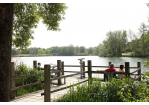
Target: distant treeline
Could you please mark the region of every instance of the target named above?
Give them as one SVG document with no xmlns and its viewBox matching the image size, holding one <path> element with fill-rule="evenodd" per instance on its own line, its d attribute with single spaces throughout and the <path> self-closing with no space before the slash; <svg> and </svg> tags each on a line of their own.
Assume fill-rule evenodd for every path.
<svg viewBox="0 0 149 105">
<path fill-rule="evenodd" d="M 131 52 L 131 55 L 129 56 L 144 57 L 149 56 L 149 31 L 144 23 L 142 23 L 139 28 L 139 32 L 137 35 L 132 31 L 130 29 L 128 33 L 126 30 L 120 31 L 111 31 L 107 32 L 107 38 L 104 40 L 102 44 L 100 42 L 98 46 L 94 47 L 85 48 L 84 46 L 75 46 L 75 48 L 72 44 L 68 46 L 64 46 L 60 47 L 56 46 L 45 49 L 46 48 L 27 48 L 29 49 L 25 52 L 20 52 L 16 49 L 13 48 L 12 50 L 12 54 L 14 55 L 23 54 L 27 54 L 40 55 L 45 54 L 51 56 L 73 56 L 91 55 L 95 55 L 103 57 L 111 57 L 115 56 L 119 57 L 122 56 L 122 53 L 126 53 Z M 128 40 L 129 38 L 129 42 Z"/>
<path fill-rule="evenodd" d="M 25 54 L 39 55 L 46 54 L 50 56 L 72 56 L 79 55 L 77 56 L 88 55 L 98 55 L 98 51 L 97 53 L 96 50 L 98 48 L 94 47 L 86 48 L 84 46 L 80 46 L 79 48 L 79 46 L 75 46 L 75 47 L 71 44 L 72 45 L 59 47 L 57 46 L 51 47 L 46 49 L 44 48 L 39 48 L 35 47 L 31 48 L 28 48 L 28 50 L 24 52 L 20 52 L 20 51 L 14 48 L 12 48 L 12 55 Z"/>
</svg>

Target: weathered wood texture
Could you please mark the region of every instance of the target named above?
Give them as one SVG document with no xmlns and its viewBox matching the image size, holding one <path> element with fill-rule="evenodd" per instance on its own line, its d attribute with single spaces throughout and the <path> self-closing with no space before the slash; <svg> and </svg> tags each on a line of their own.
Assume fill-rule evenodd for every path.
<svg viewBox="0 0 149 105">
<path fill-rule="evenodd" d="M 57 69 L 60 70 L 61 70 L 61 60 L 57 60 Z M 61 85 L 61 79 L 59 77 L 58 81 L 58 85 Z M 62 76 L 61 75 L 61 71 L 59 72 L 58 73 L 58 77 Z"/>
<path fill-rule="evenodd" d="M 129 78 L 130 78 L 130 73 L 129 62 L 125 62 L 125 76 Z"/>
<path fill-rule="evenodd" d="M 33 62 L 33 68 L 37 69 L 37 61 L 35 59 Z"/>
<path fill-rule="evenodd" d="M 85 61 L 83 61 L 83 72 L 85 72 Z M 85 78 L 85 73 L 83 73 L 83 78 Z"/>
<path fill-rule="evenodd" d="M 138 76 L 141 75 L 141 64 L 140 62 L 137 62 L 137 67 L 140 68 L 140 70 L 138 72 Z M 140 76 L 138 80 L 141 81 L 141 76 Z"/>
<path fill-rule="evenodd" d="M 51 86 L 49 85 L 51 85 L 50 81 L 51 83 L 50 78 L 50 70 L 51 66 L 49 65 L 44 65 L 44 70 L 45 68 L 44 73 L 44 91 L 45 93 L 44 98 L 44 102 L 50 102 L 51 97 L 50 90 Z"/>
</svg>

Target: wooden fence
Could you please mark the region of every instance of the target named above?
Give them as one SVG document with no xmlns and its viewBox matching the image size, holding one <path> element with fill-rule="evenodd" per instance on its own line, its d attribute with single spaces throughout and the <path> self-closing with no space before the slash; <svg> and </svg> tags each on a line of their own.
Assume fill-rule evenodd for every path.
<svg viewBox="0 0 149 105">
<path fill-rule="evenodd" d="M 24 78 L 29 77 L 37 76 L 42 75 L 44 75 L 44 73 L 33 74 L 22 76 L 16 77 L 15 74 L 14 66 L 14 62 L 11 62 L 11 66 L 10 79 L 10 99 L 14 99 L 15 97 L 15 90 L 27 87 L 35 85 L 41 84 L 41 82 L 37 82 L 28 84 L 26 85 L 15 87 L 16 79 Z M 36 70 L 37 68 L 37 61 L 33 61 L 33 66 Z M 52 84 L 56 85 L 60 85 L 61 83 L 60 79 L 59 78 L 58 83 L 52 82 Z M 59 70 L 51 69 L 51 73 L 59 72 Z M 50 75 L 50 77 L 57 77 L 54 75 Z M 57 68 L 60 69 L 60 67 L 58 63 L 57 66 L 58 64 Z M 58 76 L 61 76 L 61 73 L 58 73 Z M 64 78 L 64 80 L 64 85 L 66 82 Z M 64 74 L 63 72 L 62 76 Z"/>
<path fill-rule="evenodd" d="M 44 102 L 50 102 L 51 100 L 51 93 L 59 91 L 73 86 L 73 85 L 68 86 L 58 89 L 51 91 L 51 86 L 50 86 L 52 81 L 54 80 L 58 80 L 56 79 L 60 80 L 57 82 L 62 83 L 60 82 L 61 80 L 59 79 L 70 77 L 81 74 L 83 74 L 85 78 L 85 73 L 88 73 L 88 79 L 78 83 L 74 84 L 75 87 L 77 85 L 83 83 L 87 81 L 88 81 L 88 85 L 90 83 L 92 83 L 87 80 L 92 79 L 90 80 L 94 79 L 92 77 L 92 73 L 99 73 L 103 74 L 105 72 L 101 71 L 92 71 L 92 69 L 93 67 L 97 67 L 108 68 L 109 66 L 92 66 L 92 61 L 90 60 L 88 60 L 88 66 L 85 66 L 85 62 L 83 62 L 83 72 L 71 71 L 64 71 L 64 67 L 80 67 L 80 65 L 64 65 L 64 61 L 62 64 L 61 61 L 61 60 L 56 61 L 58 62 L 58 66 L 56 67 L 59 67 L 58 69 L 59 71 L 59 75 L 61 71 L 61 68 L 62 67 L 62 72 L 63 76 L 58 75 L 60 76 L 59 77 L 53 78 L 52 79 L 48 77 L 50 77 L 51 69 L 50 71 L 51 65 L 44 65 L 44 81 L 41 81 L 41 83 L 44 83 L 44 93 L 41 93 L 41 96 L 44 95 Z M 125 73 L 121 72 L 116 72 L 116 74 L 125 74 L 129 79 L 130 75 L 137 75 L 133 73 L 137 72 L 138 74 L 137 73 L 138 77 L 139 78 L 133 80 L 137 80 L 141 81 L 141 67 L 140 62 L 137 62 L 137 67 L 131 67 L 129 66 L 129 62 L 125 62 Z M 64 77 L 64 72 L 72 72 L 76 74 L 66 75 Z M 130 68 L 133 69 L 138 69 L 130 73 Z M 88 67 L 88 70 L 86 71 L 85 72 L 85 67 Z M 109 62 L 109 64 L 110 66 L 111 62 Z M 120 67 L 116 67 L 114 68 L 118 68 Z M 102 82 L 104 80 L 103 78 Z M 60 65 L 62 66 L 60 67 Z"/>
<path fill-rule="evenodd" d="M 66 79 L 67 77 L 71 77 L 76 75 L 83 74 L 84 79 L 85 77 L 85 73 L 88 73 L 88 78 L 92 79 L 92 73 L 98 73 L 102 74 L 105 72 L 99 71 L 92 71 L 92 68 L 95 67 L 93 68 L 99 67 L 103 68 L 107 68 L 110 66 L 96 66 L 92 66 L 92 61 L 90 60 L 88 60 L 88 64 L 89 65 L 85 66 L 85 62 L 83 60 L 83 65 L 81 67 L 83 68 L 83 72 L 73 71 L 65 71 L 64 68 L 65 67 L 80 67 L 80 65 L 64 65 L 64 61 L 61 62 L 61 60 L 57 60 L 57 69 L 51 69 L 51 65 L 44 65 L 44 73 L 34 74 L 22 76 L 16 77 L 15 75 L 14 66 L 14 62 L 11 62 L 11 66 L 10 81 L 10 99 L 14 99 L 15 97 L 15 90 L 22 88 L 23 88 L 39 84 L 44 83 L 44 93 L 41 93 L 41 95 L 44 95 L 44 101 L 46 102 L 50 102 L 51 93 L 65 89 L 73 86 L 73 85 L 64 87 L 56 90 L 51 91 L 50 88 L 52 87 L 50 86 L 51 84 L 61 85 L 61 79 L 64 78 L 64 84 L 66 83 Z M 15 80 L 17 79 L 29 77 L 38 76 L 40 75 L 44 75 L 44 81 L 38 82 L 33 83 L 21 86 L 15 87 Z M 141 81 L 141 67 L 140 62 L 137 62 L 137 67 L 129 67 L 129 62 L 125 62 L 125 73 L 123 73 L 123 74 L 128 75 L 128 78 L 130 75 L 134 75 L 136 76 L 135 72 L 137 72 L 139 77 L 136 79 L 134 80 L 138 80 Z M 74 73 L 76 74 L 66 75 L 64 77 L 64 72 L 68 72 Z M 37 68 L 37 61 L 33 61 L 33 64 L 34 68 Z M 81 82 L 74 84 L 75 87 L 77 85 L 85 82 L 89 80 L 88 79 Z M 58 76 L 51 75 L 51 73 L 56 73 L 54 72 L 58 72 Z M 130 73 L 130 68 L 135 69 L 137 68 L 138 69 Z M 57 83 L 51 82 L 54 80 L 58 80 L 58 83 Z M 88 67 L 88 70 L 86 71 L 85 72 L 85 67 Z M 122 74 L 122 73 L 115 73 L 118 74 Z M 118 68 L 120 67 L 116 67 L 114 68 Z M 109 64 L 111 63 L 110 61 Z M 103 81 L 102 79 L 101 81 Z M 52 78 L 49 78 L 50 77 Z"/>
</svg>

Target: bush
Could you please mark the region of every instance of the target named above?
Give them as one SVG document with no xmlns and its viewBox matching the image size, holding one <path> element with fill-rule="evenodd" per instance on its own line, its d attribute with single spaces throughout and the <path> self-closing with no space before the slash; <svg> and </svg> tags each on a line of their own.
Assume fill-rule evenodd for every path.
<svg viewBox="0 0 149 105">
<path fill-rule="evenodd" d="M 67 94 L 66 94 L 56 100 L 59 102 L 140 102 L 149 101 L 149 88 L 147 88 L 147 84 L 143 83 L 143 82 L 140 84 L 131 79 L 125 78 L 127 79 L 117 80 L 114 78 L 110 81 L 103 83 L 96 78 L 96 79 L 94 78 L 92 82 L 92 84 L 87 85 L 87 82 L 81 86 L 77 86 L 77 90 L 74 90 L 74 86 L 68 90 Z"/>
<path fill-rule="evenodd" d="M 19 64 L 15 69 L 15 71 L 16 77 L 21 76 L 33 74 L 42 73 L 42 71 L 40 71 L 30 68 L 30 67 L 28 68 L 25 64 L 21 63 L 20 62 L 20 66 Z M 27 78 L 16 79 L 16 83 L 15 85 L 16 87 L 21 86 L 32 83 L 38 82 L 44 80 L 44 75 L 40 75 L 40 76 L 27 77 Z M 23 95 L 29 93 L 34 92 L 38 90 L 44 89 L 44 84 L 42 83 L 37 85 L 27 87 L 25 88 L 20 88 L 22 89 L 15 90 L 15 97 Z"/>
</svg>

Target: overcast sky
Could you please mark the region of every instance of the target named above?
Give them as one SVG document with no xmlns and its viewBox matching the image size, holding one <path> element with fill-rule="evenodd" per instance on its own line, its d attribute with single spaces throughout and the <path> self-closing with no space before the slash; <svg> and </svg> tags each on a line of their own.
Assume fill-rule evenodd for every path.
<svg viewBox="0 0 149 105">
<path fill-rule="evenodd" d="M 128 31 L 130 29 L 136 33 L 138 32 L 138 28 L 143 21 L 146 25 L 149 25 L 148 19 L 147 18 L 149 15 L 149 9 L 146 5 L 144 0 L 144 2 L 140 1 L 138 2 L 134 1 L 130 2 L 129 1 L 125 2 L 120 2 L 116 0 L 108 1 L 110 0 L 103 2 L 98 2 L 97 0 L 93 0 L 94 2 L 89 1 L 87 2 L 83 0 L 83 1 L 72 2 L 68 1 L 64 1 L 69 8 L 66 11 L 65 17 L 66 19 L 61 21 L 60 24 L 60 29 L 63 31 L 56 31 L 58 32 L 51 31 L 47 31 L 47 29 L 45 25 L 40 21 L 37 28 L 35 29 L 34 30 L 34 40 L 30 40 L 32 44 L 28 47 L 35 47 L 48 48 L 54 46 L 67 46 L 71 44 L 75 46 L 85 46 L 86 48 L 90 47 L 94 47 L 98 45 L 106 38 L 106 33 L 111 30 L 111 31 L 122 30 L 126 30 Z"/>
</svg>

